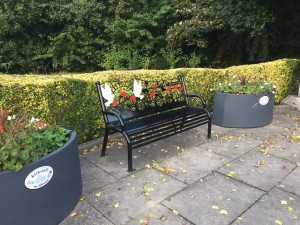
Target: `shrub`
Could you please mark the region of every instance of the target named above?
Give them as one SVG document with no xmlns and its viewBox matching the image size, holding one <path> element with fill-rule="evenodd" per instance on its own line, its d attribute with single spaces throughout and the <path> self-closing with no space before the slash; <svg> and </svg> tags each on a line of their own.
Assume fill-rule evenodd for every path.
<svg viewBox="0 0 300 225">
<path fill-rule="evenodd" d="M 214 93 L 210 90 L 220 83 L 228 82 L 233 74 L 242 74 L 247 76 L 251 76 L 251 80 L 258 80 L 262 79 L 274 83 L 277 87 L 275 98 L 275 103 L 279 103 L 286 96 L 297 92 L 297 86 L 300 79 L 300 60 L 292 59 L 284 59 L 271 62 L 249 65 L 236 66 L 224 69 L 196 68 L 187 68 L 164 70 L 143 70 L 121 71 L 107 71 L 91 73 L 55 75 L 48 76 L 44 75 L 26 75 L 22 76 L 12 75 L 0 75 L 1 82 L 0 87 L 0 102 L 5 108 L 9 108 L 13 113 L 18 114 L 26 111 L 30 114 L 71 130 L 76 130 L 78 134 L 79 142 L 83 142 L 101 136 L 104 126 L 104 122 L 102 117 L 95 85 L 95 81 L 99 80 L 101 84 L 109 80 L 120 80 L 124 82 L 132 82 L 133 78 L 140 79 L 167 79 L 175 76 L 181 73 L 185 74 L 187 89 L 189 93 L 200 93 L 207 101 L 208 108 L 212 108 L 213 104 L 213 97 Z"/>
</svg>

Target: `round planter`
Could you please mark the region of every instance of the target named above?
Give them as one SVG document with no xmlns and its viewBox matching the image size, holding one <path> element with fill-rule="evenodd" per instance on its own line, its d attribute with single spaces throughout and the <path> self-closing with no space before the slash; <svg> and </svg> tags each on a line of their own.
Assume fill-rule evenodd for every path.
<svg viewBox="0 0 300 225">
<path fill-rule="evenodd" d="M 1 224 L 6 225 L 55 225 L 62 221 L 75 207 L 79 200 L 82 193 L 82 183 L 78 148 L 77 139 L 77 135 L 75 131 L 70 131 L 70 138 L 66 144 L 62 147 L 35 162 L 24 166 L 19 172 L 7 171 L 0 172 L 0 212 Z"/>
<path fill-rule="evenodd" d="M 271 123 L 273 118 L 274 100 L 274 94 L 270 93 L 254 94 L 240 94 L 242 95 L 216 92 L 214 98 L 213 123 L 220 126 L 225 127 L 248 128 L 265 126 Z"/>
</svg>

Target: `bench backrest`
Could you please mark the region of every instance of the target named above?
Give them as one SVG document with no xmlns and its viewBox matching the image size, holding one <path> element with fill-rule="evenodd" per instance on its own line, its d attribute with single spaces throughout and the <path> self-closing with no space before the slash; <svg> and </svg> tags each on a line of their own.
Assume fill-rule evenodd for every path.
<svg viewBox="0 0 300 225">
<path fill-rule="evenodd" d="M 188 104 L 186 96 L 186 89 L 183 75 L 179 75 L 178 77 L 172 80 L 143 80 L 135 79 L 132 81 L 127 82 L 113 81 L 109 81 L 103 84 L 97 81 L 96 84 L 98 91 L 101 107 L 103 111 L 116 111 L 126 120 L 138 117 L 150 115 L 161 112 L 184 107 Z M 105 122 L 112 122 L 117 119 L 112 116 L 104 116 Z"/>
</svg>

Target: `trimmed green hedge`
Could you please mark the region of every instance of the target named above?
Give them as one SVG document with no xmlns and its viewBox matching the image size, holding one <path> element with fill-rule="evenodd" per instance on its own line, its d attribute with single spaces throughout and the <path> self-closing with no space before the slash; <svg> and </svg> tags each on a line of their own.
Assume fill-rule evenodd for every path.
<svg viewBox="0 0 300 225">
<path fill-rule="evenodd" d="M 83 142 L 100 136 L 104 125 L 100 111 L 96 89 L 94 81 L 98 80 L 102 83 L 109 80 L 119 79 L 132 82 L 132 78 L 147 79 L 167 79 L 184 72 L 186 79 L 187 89 L 189 93 L 201 93 L 207 101 L 209 109 L 212 109 L 213 101 L 213 93 L 211 89 L 220 82 L 227 80 L 233 75 L 244 75 L 251 76 L 251 79 L 263 78 L 276 84 L 278 88 L 275 98 L 275 102 L 278 103 L 289 94 L 294 94 L 297 92 L 300 79 L 300 60 L 294 59 L 284 59 L 275 61 L 251 65 L 236 66 L 224 69 L 192 68 L 186 68 L 167 70 L 145 70 L 123 71 L 109 71 L 81 74 L 49 75 L 0 75 L 0 102 L 4 109 L 16 114 L 26 112 L 31 115 L 46 119 L 48 122 L 55 123 L 69 129 L 77 130 L 79 137 L 79 141 Z"/>
</svg>

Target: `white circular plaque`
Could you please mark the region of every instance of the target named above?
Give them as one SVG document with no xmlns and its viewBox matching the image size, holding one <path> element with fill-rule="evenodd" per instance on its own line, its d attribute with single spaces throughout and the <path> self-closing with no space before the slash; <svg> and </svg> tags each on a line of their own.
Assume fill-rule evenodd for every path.
<svg viewBox="0 0 300 225">
<path fill-rule="evenodd" d="M 30 189 L 38 189 L 46 185 L 51 179 L 53 175 L 53 168 L 49 166 L 42 166 L 32 171 L 26 178 L 24 183 L 27 188 Z"/>
<path fill-rule="evenodd" d="M 267 105 L 269 101 L 269 97 L 267 96 L 263 96 L 259 99 L 259 103 L 262 105 Z"/>
</svg>

